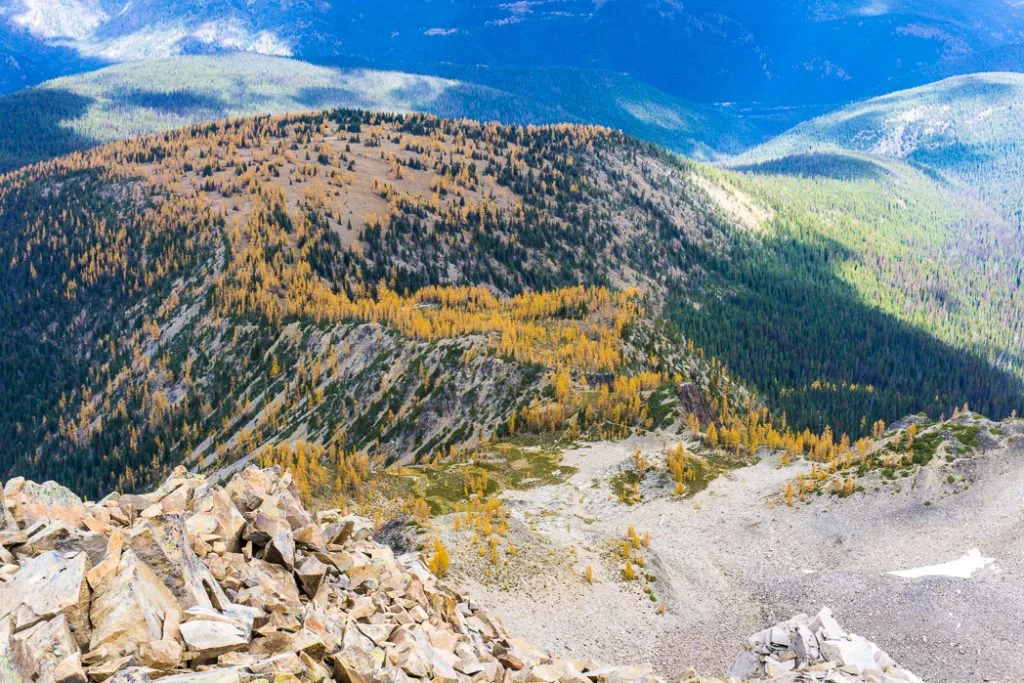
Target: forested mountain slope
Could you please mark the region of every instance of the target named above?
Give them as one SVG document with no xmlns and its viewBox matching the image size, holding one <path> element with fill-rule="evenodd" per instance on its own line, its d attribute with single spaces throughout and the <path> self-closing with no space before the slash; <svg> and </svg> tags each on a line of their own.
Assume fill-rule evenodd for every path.
<svg viewBox="0 0 1024 683">
<path fill-rule="evenodd" d="M 432 459 L 500 433 L 561 430 L 612 434 L 665 419 L 686 381 L 722 416 L 748 403 L 719 368 L 646 313 L 648 304 L 630 285 L 654 295 L 668 277 L 682 282 L 693 268 L 684 257 L 686 243 L 721 243 L 696 195 L 670 198 L 679 221 L 657 232 L 635 229 L 653 214 L 623 199 L 646 184 L 626 164 L 641 148 L 604 129 L 561 127 L 530 130 L 338 111 L 330 115 L 240 120 L 124 143 L 38 165 L 3 178 L 0 205 L 4 321 L 11 321 L 2 354 L 4 421 L 14 438 L 3 449 L 4 467 L 37 471 L 92 492 L 139 485 L 176 461 L 222 466 L 279 436 L 333 448 L 336 458 Z M 589 176 L 598 154 L 605 154 L 599 178 Z"/>
<path fill-rule="evenodd" d="M 1024 108 L 1024 73 L 980 73 L 953 78 L 857 103 L 799 125 L 790 131 L 743 155 L 739 163 L 756 163 L 788 156 L 838 148 L 906 160 L 934 170 L 947 180 L 961 184 L 965 191 L 977 194 L 1019 227 L 1024 207 L 1024 128 L 1019 124 Z"/>
<path fill-rule="evenodd" d="M 321 67 L 295 60 L 244 53 L 225 55 L 195 55 L 127 63 L 51 81 L 37 87 L 0 97 L 0 117 L 7 123 L 0 132 L 0 172 L 107 142 L 225 118 L 345 107 L 394 112 L 426 112 L 445 117 L 520 124 L 593 123 L 618 128 L 697 158 L 713 158 L 739 152 L 766 137 L 761 131 L 778 132 L 781 122 L 771 117 L 751 122 L 728 108 L 689 103 L 667 95 L 622 74 L 565 69 L 529 73 L 464 71 L 472 79 L 444 78 L 391 71 Z"/>
<path fill-rule="evenodd" d="M 937 413 L 944 399 L 932 389 L 915 395 L 912 385 L 944 374 L 947 360 L 932 350 L 903 353 L 907 337 L 955 348 L 1024 379 L 1024 322 L 1021 283 L 1024 276 L 1024 244 L 1017 227 L 974 198 L 903 162 L 847 152 L 811 152 L 744 166 L 737 170 L 706 170 L 712 182 L 733 190 L 724 195 L 737 213 L 759 228 L 749 239 L 756 246 L 715 261 L 700 292 L 687 292 L 675 313 L 686 332 L 759 388 L 771 402 L 802 422 L 842 424 L 845 431 L 854 427 L 838 415 L 885 413 L 891 418 L 891 394 L 900 393 L 905 414 L 914 411 L 913 403 Z M 702 315 L 706 306 L 718 306 L 721 318 Z M 737 339 L 760 341 L 737 345 Z"/>
<path fill-rule="evenodd" d="M 374 70 L 337 70 L 288 59 L 249 54 L 213 56 L 187 56 L 122 64 L 83 74 L 57 79 L 27 90 L 0 97 L 0 116 L 9 123 L 0 134 L 0 169 L 7 170 L 96 145 L 203 122 L 255 114 L 272 114 L 347 106 L 374 110 L 409 111 L 433 108 L 442 114 L 477 109 L 485 117 L 491 105 L 499 109 L 508 96 L 485 88 L 474 88 L 453 80 Z M 473 106 L 460 101 L 471 95 Z"/>
<path fill-rule="evenodd" d="M 772 207 L 769 193 L 603 128 L 572 126 L 522 128 L 340 110 L 325 114 L 241 119 L 133 140 L 35 165 L 0 178 L 1 420 L 10 438 L 0 448 L 5 469 L 66 481 L 87 492 L 139 487 L 178 461 L 223 467 L 283 437 L 344 463 L 434 460 L 496 436 L 525 432 L 618 435 L 699 414 L 702 426 L 712 419 L 729 443 L 753 445 L 766 436 L 770 417 L 736 379 L 759 387 L 783 432 L 788 425 L 859 434 L 878 418 L 888 421 L 922 408 L 937 415 L 965 402 L 998 417 L 1023 406 L 1018 359 L 991 359 L 983 352 L 1020 334 L 1021 307 L 992 297 L 998 320 L 985 307 L 955 308 L 909 296 L 920 282 L 886 265 L 912 248 L 938 255 L 950 236 L 925 224 L 947 197 L 907 193 L 893 197 L 866 185 L 867 205 L 895 222 L 919 221 L 910 244 L 885 231 L 877 252 L 853 252 L 842 245 L 843 225 L 797 221 Z M 1008 292 L 1010 272 L 945 271 L 937 267 L 925 273 L 928 286 Z M 999 325 L 982 347 L 960 333 L 965 325 Z M 697 347 L 704 344 L 731 361 L 738 379 Z M 943 324 L 922 325 L 912 303 Z M 905 211 L 886 212 L 893 202 L 910 202 Z"/>
</svg>

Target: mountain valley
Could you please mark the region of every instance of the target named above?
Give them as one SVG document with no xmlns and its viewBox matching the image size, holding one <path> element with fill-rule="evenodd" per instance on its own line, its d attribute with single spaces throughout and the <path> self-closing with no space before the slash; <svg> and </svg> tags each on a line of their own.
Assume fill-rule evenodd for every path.
<svg viewBox="0 0 1024 683">
<path fill-rule="evenodd" d="M 595 0 L 361 3 L 328 1 L 0 0 L 0 482 L 0 681 L 15 683 L 1005 683 L 1023 680 L 1024 551 L 1020 539 L 1024 438 L 1024 149 L 1018 113 L 1024 108 L 1024 7 L 1003 0 L 711 2 Z"/>
</svg>

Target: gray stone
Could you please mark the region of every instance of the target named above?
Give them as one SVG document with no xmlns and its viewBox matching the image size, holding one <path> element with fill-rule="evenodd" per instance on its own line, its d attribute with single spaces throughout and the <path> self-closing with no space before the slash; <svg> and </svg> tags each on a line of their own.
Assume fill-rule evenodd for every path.
<svg viewBox="0 0 1024 683">
<path fill-rule="evenodd" d="M 759 657 L 751 651 L 743 651 L 735 660 L 729 672 L 729 676 L 738 680 L 745 680 L 759 678 L 764 672 L 764 667 Z"/>
<path fill-rule="evenodd" d="M 67 658 L 78 653 L 78 646 L 64 616 L 60 615 L 48 621 L 41 622 L 10 637 L 15 667 L 24 679 L 37 681 L 56 681 L 56 672 L 59 665 Z"/>
<path fill-rule="evenodd" d="M 150 519 L 138 525 L 129 542 L 136 554 L 159 576 L 184 609 L 195 605 L 224 609 L 230 601 L 205 564 L 198 559 L 188 542 L 185 521 L 181 515 L 173 514 Z"/>
<path fill-rule="evenodd" d="M 138 643 L 160 640 L 162 636 L 164 616 L 170 611 L 179 612 L 179 607 L 173 595 L 145 563 L 138 559 L 131 549 L 125 549 L 121 555 L 116 574 L 107 576 L 96 586 L 89 617 L 93 626 L 89 648 L 94 651 L 105 645 L 112 653 L 119 653 L 127 646 L 136 647 Z"/>
<path fill-rule="evenodd" d="M 48 551 L 36 557 L 29 559 L 7 584 L 0 586 L 0 618 L 11 616 L 15 630 L 21 630 L 58 615 L 65 615 L 68 625 L 77 642 L 83 646 L 89 642 L 89 625 L 90 593 L 85 578 L 89 567 L 86 553 L 79 553 L 69 558 L 55 551 Z"/>
<path fill-rule="evenodd" d="M 180 625 L 181 633 L 188 650 L 194 654 L 194 660 L 200 663 L 210 661 L 227 652 L 244 649 L 250 642 L 249 634 L 236 624 L 225 621 L 203 620 L 195 620 L 186 622 Z"/>
</svg>

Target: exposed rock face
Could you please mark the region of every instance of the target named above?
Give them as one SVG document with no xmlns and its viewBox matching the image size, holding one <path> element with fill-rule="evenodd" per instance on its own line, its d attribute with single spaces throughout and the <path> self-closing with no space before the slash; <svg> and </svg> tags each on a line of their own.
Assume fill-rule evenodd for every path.
<svg viewBox="0 0 1024 683">
<path fill-rule="evenodd" d="M 177 610 L 177 604 L 173 595 L 162 583 L 155 573 L 130 550 L 125 550 L 120 558 L 116 572 L 96 585 L 89 618 L 93 627 L 90 642 L 90 654 L 119 653 L 136 648 L 136 644 L 160 639 L 164 620 L 168 611 Z"/>
<path fill-rule="evenodd" d="M 108 681 L 112 683 L 242 683 L 298 681 L 356 683 L 455 682 L 657 682 L 649 668 L 602 667 L 598 663 L 559 659 L 505 632 L 500 622 L 436 581 L 416 554 L 396 558 L 391 549 L 373 541 L 369 521 L 331 511 L 310 515 L 302 506 L 290 475 L 250 467 L 235 477 L 224 489 L 180 469 L 156 491 L 147 495 L 111 496 L 100 503 L 83 503 L 51 483 L 42 486 L 17 480 L 7 486 L 8 515 L 0 507 L 0 566 L 0 679 L 6 683 Z M 920 683 L 869 642 L 844 633 L 825 610 L 812 621 L 802 616 L 750 638 L 751 649 L 737 661 L 738 673 L 750 680 Z M 34 544 L 29 541 L 45 528 L 60 543 Z"/>
<path fill-rule="evenodd" d="M 680 410 L 683 415 L 695 415 L 701 424 L 708 424 L 716 421 L 717 413 L 712 407 L 706 393 L 692 382 L 686 382 L 679 387 L 678 393 Z"/>
</svg>

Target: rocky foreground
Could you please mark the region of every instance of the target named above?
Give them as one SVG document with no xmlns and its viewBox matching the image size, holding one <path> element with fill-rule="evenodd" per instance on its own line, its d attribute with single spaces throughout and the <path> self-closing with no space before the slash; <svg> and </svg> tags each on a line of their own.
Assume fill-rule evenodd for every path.
<svg viewBox="0 0 1024 683">
<path fill-rule="evenodd" d="M 659 681 L 648 667 L 611 667 L 592 662 L 560 659 L 506 632 L 499 620 L 437 582 L 417 554 L 395 557 L 390 548 L 374 541 L 369 521 L 335 511 L 306 512 L 290 475 L 250 467 L 223 486 L 179 469 L 158 490 L 146 495 L 112 495 L 97 503 L 82 502 L 75 494 L 51 482 L 42 485 L 16 478 L 6 484 L 0 504 L 0 682 L 15 683 L 31 681 L 136 683 L 159 679 L 164 683 L 283 683 L 290 681 L 361 683 L 516 681 Z M 749 638 L 749 649 L 738 657 L 731 681 L 920 683 L 871 643 L 842 631 L 827 609 L 812 619 L 802 615 Z M 712 683 L 693 674 L 686 683 Z"/>
</svg>

